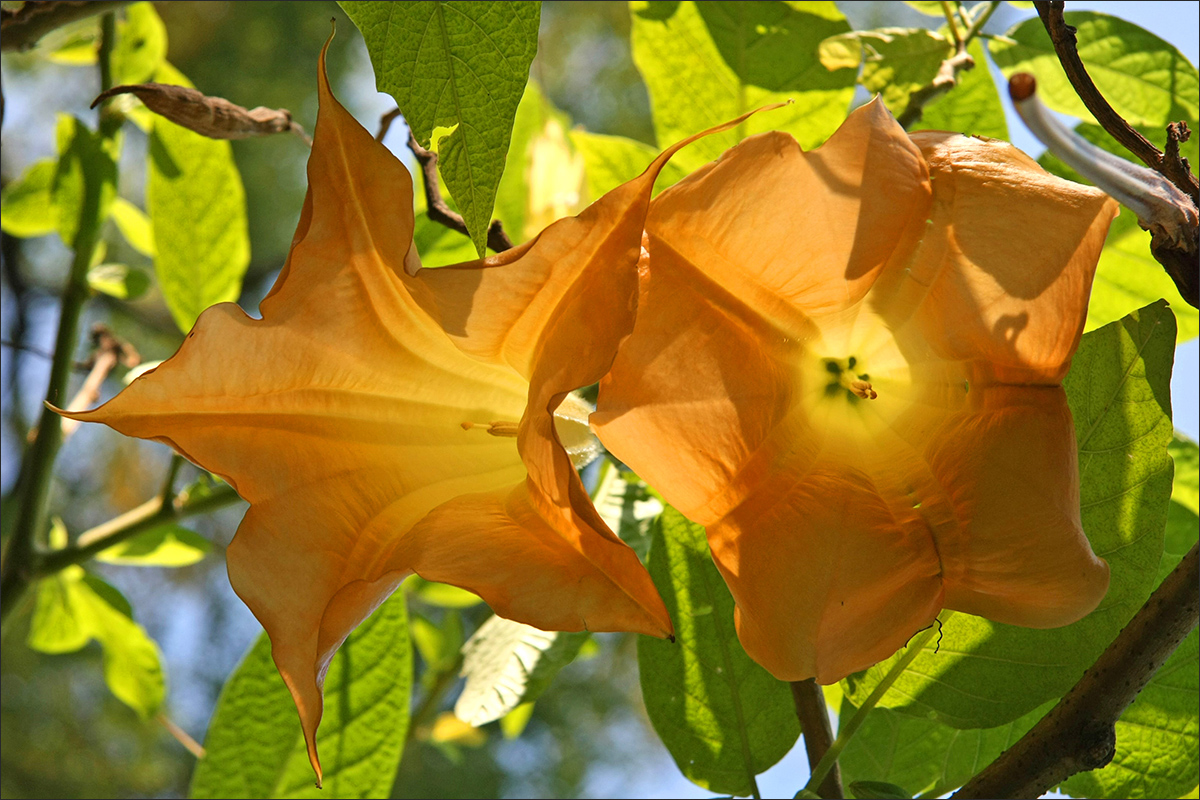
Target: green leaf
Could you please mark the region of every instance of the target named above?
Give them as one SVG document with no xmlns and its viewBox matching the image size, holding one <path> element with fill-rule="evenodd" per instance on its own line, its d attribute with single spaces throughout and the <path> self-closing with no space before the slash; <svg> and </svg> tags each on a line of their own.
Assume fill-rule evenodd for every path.
<svg viewBox="0 0 1200 800">
<path fill-rule="evenodd" d="M 518 738 L 528 724 L 534 709 L 534 703 L 530 702 L 519 706 L 500 719 L 500 726 L 504 738 L 509 740 Z"/>
<path fill-rule="evenodd" d="M 1120 115 L 1133 125 L 1163 128 L 1168 122 L 1184 119 L 1195 127 L 1200 99 L 1200 81 L 1197 70 L 1177 48 L 1136 25 L 1116 17 L 1089 11 L 1065 13 L 1065 21 L 1076 28 L 1079 55 L 1100 92 Z M 1007 79 L 1017 72 L 1031 72 L 1038 80 L 1038 96 L 1052 109 L 1089 121 L 1094 120 L 1067 79 L 1040 18 L 1034 17 L 1012 27 L 1004 38 L 990 39 L 989 51 Z"/>
<path fill-rule="evenodd" d="M 941 34 L 921 28 L 882 28 L 876 30 L 856 31 L 831 38 L 821 43 L 819 51 L 822 63 L 828 68 L 857 67 L 861 61 L 863 68 L 859 81 L 869 92 L 881 94 L 886 105 L 894 114 L 899 114 L 907 107 L 911 93 L 930 82 L 936 75 L 943 60 L 953 53 L 953 45 Z"/>
<path fill-rule="evenodd" d="M 456 609 L 468 608 L 480 604 L 482 600 L 479 596 L 462 588 L 446 584 L 427 581 L 418 576 L 414 575 L 405 580 L 405 588 L 415 597 L 424 603 L 445 608 Z"/>
<path fill-rule="evenodd" d="M 137 299 L 147 291 L 150 285 L 149 276 L 141 270 L 117 263 L 102 263 L 88 269 L 87 280 L 89 287 L 95 291 L 123 300 Z"/>
<path fill-rule="evenodd" d="M 269 638 L 263 634 L 225 685 L 205 739 L 206 754 L 195 767 L 189 797 L 197 798 L 388 797 L 408 730 L 412 664 L 404 592 L 397 592 L 352 632 L 333 659 L 325 680 L 324 716 L 317 738 L 324 770 L 324 790 L 315 787 L 293 701 L 271 658 Z"/>
<path fill-rule="evenodd" d="M 854 93 L 855 71 L 851 69 L 826 70 L 816 55 L 820 41 L 851 29 L 833 3 L 721 2 L 683 2 L 672 8 L 633 4 L 632 56 L 648 87 L 658 144 L 663 147 L 764 105 L 794 100 L 793 105 L 756 115 L 732 131 L 712 135 L 684 149 L 672 159 L 687 172 L 709 162 L 749 134 L 778 129 L 791 133 L 806 150 L 817 146 L 827 139 L 846 117 Z"/>
<path fill-rule="evenodd" d="M 506 716 L 522 705 L 534 701 L 549 685 L 561 669 L 573 661 L 583 643 L 591 635 L 585 632 L 573 633 L 549 632 L 494 615 L 483 623 L 463 646 L 462 674 L 466 682 L 454 709 L 455 715 L 464 722 L 477 727 Z"/>
<path fill-rule="evenodd" d="M 1004 140 L 1008 140 L 1008 131 L 1001 99 L 994 80 L 989 71 L 981 42 L 977 39 L 969 43 L 968 50 L 977 65 L 973 69 L 960 72 L 957 86 L 925 108 L 921 120 L 913 126 L 913 130 L 943 130 L 960 132 L 968 135 L 989 137 Z"/>
<path fill-rule="evenodd" d="M 463 216 L 478 254 L 482 256 L 515 116 L 536 50 L 541 3 L 531 2 L 342 2 L 343 9 L 362 32 L 375 72 L 377 89 L 392 94 L 419 143 L 429 148 L 435 126 L 455 129 L 438 146 L 440 172 Z"/>
<path fill-rule="evenodd" d="M 644 482 L 631 472 L 623 472 L 610 461 L 606 461 L 602 467 L 593 498 L 593 502 L 605 523 L 645 561 L 650 545 L 652 524 L 665 507 Z"/>
<path fill-rule="evenodd" d="M 429 219 L 427 213 L 422 212 L 416 215 L 414 233 L 414 241 L 424 267 L 431 268 L 473 260 L 478 255 L 471 240 L 459 233 Z"/>
<path fill-rule="evenodd" d="M 0 194 L 0 229 L 14 237 L 29 238 L 46 235 L 55 231 L 58 224 L 58 216 L 52 192 L 53 181 L 57 170 L 57 161 L 52 158 L 33 163 L 17 180 L 5 186 Z"/>
<path fill-rule="evenodd" d="M 1200 317 L 1197 310 L 1183 300 L 1172 280 L 1150 253 L 1151 235 L 1138 226 L 1136 216 L 1129 209 L 1122 207 L 1119 216 L 1114 220 L 1102 251 L 1092 291 L 1085 330 L 1093 330 L 1117 319 L 1130 311 L 1159 298 L 1166 298 L 1178 320 L 1177 343 L 1194 339 L 1200 331 Z"/>
<path fill-rule="evenodd" d="M 209 139 L 155 115 L 149 139 L 147 205 L 157 252 L 155 266 L 158 282 L 172 315 L 181 330 L 187 333 L 201 312 L 212 304 L 237 300 L 250 257 L 244 188 L 228 142 Z M 162 83 L 190 86 L 189 80 L 165 62 L 155 77 Z"/>
<path fill-rule="evenodd" d="M 924 15 L 936 17 L 944 17 L 944 8 L 941 0 L 905 0 L 905 4 Z"/>
<path fill-rule="evenodd" d="M 589 196 L 594 199 L 642 173 L 659 152 L 645 143 L 623 137 L 599 134 L 578 130 L 571 130 L 569 136 L 584 158 L 586 179 Z M 687 172 L 672 160 L 665 165 L 656 181 L 654 189 L 655 194 L 686 177 Z"/>
<path fill-rule="evenodd" d="M 958 730 L 929 717 L 917 717 L 884 708 L 873 709 L 841 754 L 839 761 L 844 781 L 851 784 L 869 779 L 889 781 L 913 789 L 918 797 L 937 797 L 955 790 L 989 764 L 1022 736 L 1051 709 L 1053 701 L 1006 725 L 987 729 Z M 852 716 L 856 707 L 845 701 L 838 715 L 842 725 Z"/>
<path fill-rule="evenodd" d="M 117 167 L 116 160 L 120 150 L 120 136 L 108 139 L 90 130 L 80 119 L 60 114 L 57 129 L 59 157 L 51 185 L 51 205 L 56 211 L 56 227 L 64 243 L 75 250 L 84 243 L 75 240 L 82 231 L 94 236 L 96 231 L 92 229 L 92 219 L 105 220 L 116 194 Z M 81 229 L 81 222 L 87 223 Z"/>
<path fill-rule="evenodd" d="M 154 242 L 152 224 L 149 217 L 139 208 L 123 198 L 118 196 L 114 200 L 110 209 L 111 217 L 117 228 L 128 243 L 137 251 L 143 255 L 153 258 L 156 253 Z"/>
<path fill-rule="evenodd" d="M 1074 421 L 1079 452 L 1082 524 L 1096 554 L 1108 561 L 1111 572 L 1109 592 L 1096 611 L 1072 625 L 1052 630 L 1034 630 L 1004 625 L 962 613 L 953 614 L 945 624 L 939 652 L 928 644 L 880 703 L 919 715 L 934 714 L 943 722 L 959 728 L 992 727 L 1009 722 L 1069 689 L 1145 600 L 1153 586 L 1161 557 L 1172 479 L 1172 463 L 1166 449 L 1173 436 L 1169 391 L 1175 338 L 1174 318 L 1161 300 L 1097 331 L 1084 335 L 1064 385 Z M 896 657 L 845 680 L 847 698 L 861 704 Z"/>
<path fill-rule="evenodd" d="M 850 782 L 849 789 L 852 797 L 858 800 L 909 800 L 914 796 L 902 787 L 888 782 L 868 780 Z"/>
<path fill-rule="evenodd" d="M 158 647 L 132 619 L 128 602 L 115 588 L 77 566 L 71 566 L 38 583 L 36 606 L 28 640 L 30 648 L 47 653 L 75 652 L 94 638 L 103 645 L 105 680 L 113 694 L 144 717 L 152 716 L 162 704 L 165 693 L 165 682 Z"/>
<path fill-rule="evenodd" d="M 463 633 L 461 615 L 452 610 L 442 616 L 440 625 L 417 613 L 410 617 L 410 633 L 414 644 L 424 663 L 426 668 L 422 678 L 423 682 L 435 680 L 437 673 L 453 669 L 459 657 L 459 651 L 463 643 Z"/>
<path fill-rule="evenodd" d="M 140 84 L 152 80 L 165 59 L 167 48 L 167 40 L 165 26 L 150 2 L 138 2 L 125 8 L 124 20 L 119 23 L 116 43 L 112 53 L 112 73 L 114 85 Z"/>
<path fill-rule="evenodd" d="M 669 506 L 654 524 L 648 568 L 676 627 L 676 643 L 643 636 L 638 638 L 638 659 L 643 697 L 652 724 L 687 779 L 711 791 L 747 796 L 756 788 L 754 777 L 774 764 L 790 750 L 800 733 L 788 685 L 776 679 L 747 656 L 738 641 L 734 625 L 734 602 L 709 553 L 705 532 Z"/>
<path fill-rule="evenodd" d="M 97 560 L 107 563 L 137 566 L 181 567 L 197 563 L 212 551 L 212 546 L 209 541 L 182 526 L 171 524 L 145 532 L 105 550 L 96 555 Z"/>
<path fill-rule="evenodd" d="M 1200 513 L 1200 451 L 1196 442 L 1189 440 L 1177 433 L 1168 448 L 1174 462 L 1175 468 L 1172 495 L 1172 499 L 1194 513 Z"/>
<path fill-rule="evenodd" d="M 569 133 L 571 126 L 570 118 L 547 100 L 536 81 L 529 81 L 516 113 L 508 155 L 496 198 L 496 215 L 513 241 L 518 244 L 532 238 L 555 220 L 580 212 L 588 204 L 583 161 Z"/>
</svg>

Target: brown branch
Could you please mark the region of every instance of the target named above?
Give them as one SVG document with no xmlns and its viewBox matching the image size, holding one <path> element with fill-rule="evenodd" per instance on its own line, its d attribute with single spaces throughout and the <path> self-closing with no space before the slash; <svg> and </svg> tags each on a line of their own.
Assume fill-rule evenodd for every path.
<svg viewBox="0 0 1200 800">
<path fill-rule="evenodd" d="M 1186 162 L 1179 157 L 1177 141 L 1173 158 L 1168 158 L 1118 114 L 1102 95 L 1090 77 L 1077 52 L 1076 29 L 1066 24 L 1063 14 L 1064 3 L 1060 0 L 1052 2 L 1040 0 L 1034 4 L 1051 40 L 1061 64 L 1077 94 L 1102 127 L 1120 143 L 1148 166 L 1164 175 L 1199 206 L 1200 200 L 1197 179 L 1190 171 Z"/>
<path fill-rule="evenodd" d="M 26 50 L 32 48 L 45 34 L 68 23 L 94 15 L 112 11 L 133 1 L 131 0 L 97 0 L 90 2 L 83 0 L 30 0 L 17 10 L 0 12 L 0 51 Z"/>
<path fill-rule="evenodd" d="M 464 235 L 469 235 L 465 222 L 461 215 L 451 209 L 442 197 L 438 181 L 437 162 L 437 154 L 420 146 L 410 130 L 407 145 L 414 155 L 421 169 L 428 216 L 433 221 Z M 512 248 L 513 244 L 507 235 L 500 220 L 493 220 L 487 232 L 487 247 L 498 253 Z M 396 118 L 400 116 L 400 109 L 394 109 L 381 117 L 379 133 L 375 137 L 377 141 L 382 141 Z"/>
<path fill-rule="evenodd" d="M 1080 680 L 1036 726 L 961 789 L 953 798 L 992 798 L 1037 797 L 1077 773 L 1103 767 L 1111 761 L 1115 750 L 1115 722 L 1196 624 L 1200 610 L 1198 546 L 1194 546 Z"/>
<path fill-rule="evenodd" d="M 1149 167 L 1163 175 L 1190 199 L 1196 208 L 1200 210 L 1200 186 L 1187 161 L 1179 155 L 1179 143 L 1187 140 L 1191 134 L 1184 122 L 1171 123 L 1167 128 L 1166 153 L 1160 151 L 1117 113 L 1099 91 L 1087 72 L 1077 52 L 1076 30 L 1064 21 L 1062 0 L 1038 0 L 1034 4 L 1050 38 L 1063 69 L 1079 97 L 1104 130 Z M 1151 253 L 1172 278 L 1184 299 L 1195 308 L 1200 304 L 1200 273 L 1197 266 L 1200 255 L 1200 228 L 1192 229 L 1190 238 L 1181 245 L 1156 236 L 1151 243 Z"/>
<path fill-rule="evenodd" d="M 812 679 L 789 683 L 806 748 L 810 769 L 815 767 L 829 749 L 834 739 L 822 688 Z M 840 768 L 836 762 L 817 790 L 822 798 L 845 798 Z"/>
</svg>

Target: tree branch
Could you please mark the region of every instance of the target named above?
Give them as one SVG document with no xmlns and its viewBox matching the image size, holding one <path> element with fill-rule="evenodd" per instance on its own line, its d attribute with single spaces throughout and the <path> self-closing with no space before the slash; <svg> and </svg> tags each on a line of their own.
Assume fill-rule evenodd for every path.
<svg viewBox="0 0 1200 800">
<path fill-rule="evenodd" d="M 449 207 L 442 197 L 438 181 L 437 164 L 437 154 L 420 146 L 410 130 L 407 145 L 417 160 L 421 169 L 428 216 L 433 221 L 464 235 L 469 235 L 463 218 Z M 507 235 L 500 220 L 493 220 L 488 230 L 487 247 L 498 253 L 512 248 L 513 244 Z M 398 108 L 382 115 L 379 131 L 375 137 L 377 141 L 383 141 L 393 122 L 402 114 Z"/>
<path fill-rule="evenodd" d="M 1006 752 L 964 786 L 953 798 L 988 798 L 1037 797 L 1077 773 L 1102 767 L 1111 761 L 1115 748 L 1115 723 L 1157 671 L 1197 623 L 1200 598 L 1198 590 L 1200 555 L 1196 544 L 1081 679 L 1042 720 Z"/>
<path fill-rule="evenodd" d="M 805 744 L 810 770 L 819 764 L 833 742 L 833 734 L 822 688 L 812 679 L 789 683 Z M 823 798 L 845 798 L 839 765 L 835 763 L 823 782 L 817 788 L 817 792 Z"/>
<path fill-rule="evenodd" d="M 0 14 L 0 35 L 2 39 L 0 51 L 26 50 L 32 48 L 45 34 L 68 23 L 97 14 L 113 11 L 122 6 L 129 4 L 133 0 L 97 0 L 93 2 L 78 0 L 31 0 L 15 11 L 3 10 Z"/>
<path fill-rule="evenodd" d="M 1034 4 L 1072 87 L 1097 121 L 1113 138 L 1147 165 L 1164 176 L 1190 199 L 1196 208 L 1200 210 L 1200 186 L 1187 161 L 1179 155 L 1179 144 L 1191 136 L 1185 122 L 1170 123 L 1167 128 L 1166 153 L 1160 151 L 1117 113 L 1098 90 L 1079 57 L 1075 29 L 1065 23 L 1062 0 L 1039 0 Z M 1151 244 L 1151 253 L 1173 279 L 1184 299 L 1195 308 L 1200 302 L 1200 274 L 1197 269 L 1197 262 L 1200 257 L 1200 228 L 1194 228 L 1189 239 L 1181 245 L 1154 237 Z"/>
<path fill-rule="evenodd" d="M 967 47 L 973 39 L 980 35 L 983 27 L 1000 4 L 994 0 L 983 7 L 977 9 L 973 19 L 959 7 L 959 12 L 963 14 L 963 21 L 967 28 L 961 36 L 948 3 L 942 3 L 954 46 L 954 53 L 942 62 L 935 77 L 927 84 L 911 93 L 906 108 L 896 119 L 906 131 L 922 119 L 924 107 L 957 86 L 958 73 L 975 67 L 974 59 L 967 53 Z"/>
</svg>

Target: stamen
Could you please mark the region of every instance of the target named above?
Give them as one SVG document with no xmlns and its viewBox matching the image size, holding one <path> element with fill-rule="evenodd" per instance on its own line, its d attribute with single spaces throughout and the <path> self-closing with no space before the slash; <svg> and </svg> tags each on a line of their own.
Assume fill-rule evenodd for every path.
<svg viewBox="0 0 1200 800">
<path fill-rule="evenodd" d="M 1187 196 L 1161 174 L 1118 157 L 1088 142 L 1055 118 L 1037 98 L 1035 78 L 1027 73 L 1018 73 L 1009 80 L 1009 91 L 1015 108 L 1029 129 L 1052 153 L 1120 202 L 1135 212 L 1143 229 L 1166 236 L 1175 246 L 1182 246 L 1187 240 L 1187 230 L 1194 230 L 1197 223 L 1195 207 Z"/>
<path fill-rule="evenodd" d="M 877 393 L 869 382 L 859 379 L 855 379 L 850 382 L 850 390 L 857 396 L 863 399 L 868 399 L 872 400 L 878 397 Z"/>
<path fill-rule="evenodd" d="M 518 434 L 519 423 L 506 421 L 494 421 L 486 424 L 486 432 L 491 435 L 499 437 L 516 437 Z M 479 427 L 484 427 L 484 425 L 471 422 L 462 422 L 461 427 L 465 430 L 470 430 Z"/>
</svg>

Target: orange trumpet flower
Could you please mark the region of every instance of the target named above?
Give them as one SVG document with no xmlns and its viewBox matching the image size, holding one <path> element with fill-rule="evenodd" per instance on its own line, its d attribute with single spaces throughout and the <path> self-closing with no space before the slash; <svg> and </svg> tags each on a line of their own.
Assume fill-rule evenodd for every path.
<svg viewBox="0 0 1200 800">
<path fill-rule="evenodd" d="M 806 154 L 787 133 L 766 133 L 749 139 L 655 199 L 646 224 L 648 256 L 635 328 L 603 382 L 593 423 L 603 443 L 689 517 L 706 526 L 712 553 L 737 602 L 737 631 L 748 653 L 780 679 L 830 683 L 889 656 L 946 607 L 1032 628 L 1066 625 L 1094 610 L 1108 588 L 1108 566 L 1093 554 L 1080 526 L 1076 440 L 1061 381 L 1081 336 L 1094 269 L 1117 204 L 1097 190 L 1056 179 L 1007 143 L 942 132 L 907 134 L 877 100 L 854 112 L 825 145 Z"/>
<path fill-rule="evenodd" d="M 572 435 L 553 415 L 568 392 L 599 380 L 634 323 L 642 229 L 655 176 L 683 141 L 661 154 L 642 175 L 606 195 L 578 216 L 558 221 L 529 243 L 494 257 L 436 270 L 421 270 L 412 248 L 413 188 L 409 172 L 335 101 L 326 78 L 323 51 L 319 79 L 320 108 L 308 170 L 309 189 L 287 263 L 255 320 L 231 303 L 204 311 L 177 354 L 97 410 L 63 415 L 162 442 L 225 479 L 251 506 L 226 554 L 231 583 L 269 633 L 274 660 L 296 701 L 314 769 L 321 778 L 315 745 L 325 671 L 343 639 L 411 573 L 472 590 L 503 616 L 549 630 L 629 630 L 667 638 L 673 631 L 665 606 L 634 552 L 608 529 L 594 509 L 561 443 Z"/>
</svg>

